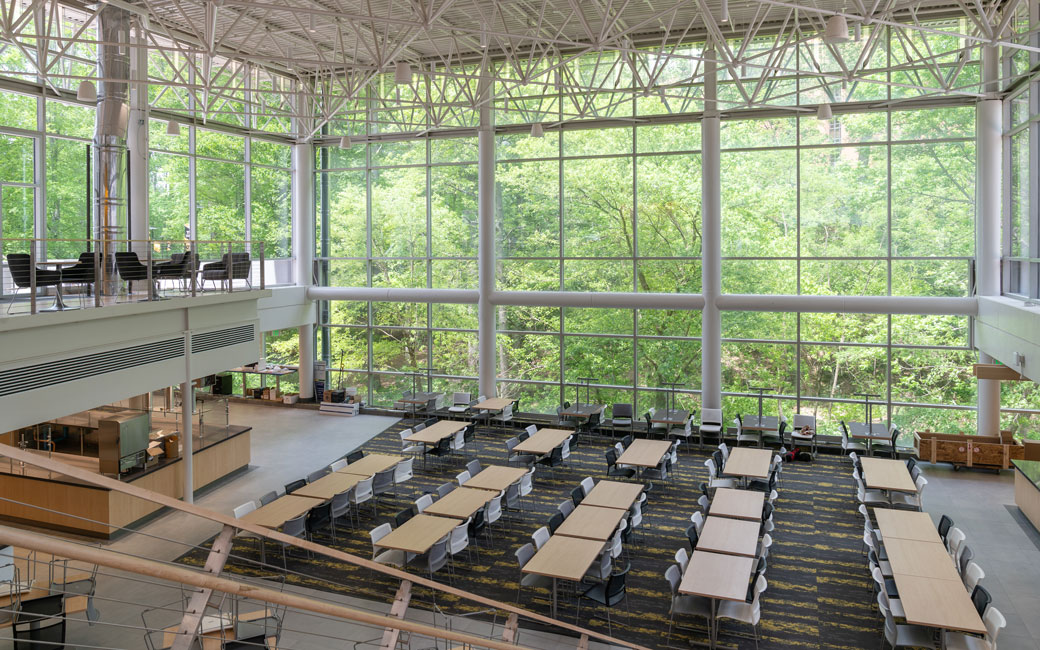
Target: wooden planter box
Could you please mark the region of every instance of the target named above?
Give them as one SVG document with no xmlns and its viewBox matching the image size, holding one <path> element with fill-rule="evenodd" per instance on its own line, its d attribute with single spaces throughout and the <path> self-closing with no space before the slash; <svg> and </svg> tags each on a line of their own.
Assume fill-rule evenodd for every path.
<svg viewBox="0 0 1040 650">
<path fill-rule="evenodd" d="M 914 444 L 917 458 L 923 461 L 952 463 L 955 468 L 964 467 L 976 467 L 996 469 L 1009 469 L 1011 460 L 1024 459 L 1025 450 L 1021 442 L 1015 441 L 1010 432 L 1002 431 L 1000 436 L 990 436 L 955 434 L 947 434 L 924 431 L 914 433 Z"/>
</svg>

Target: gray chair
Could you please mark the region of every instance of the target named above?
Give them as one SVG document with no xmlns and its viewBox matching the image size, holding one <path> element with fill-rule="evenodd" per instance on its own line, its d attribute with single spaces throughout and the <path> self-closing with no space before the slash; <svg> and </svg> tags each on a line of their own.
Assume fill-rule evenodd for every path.
<svg viewBox="0 0 1040 650">
<path fill-rule="evenodd" d="M 723 441 L 724 434 L 723 427 L 723 415 L 721 409 L 701 409 L 701 422 L 698 428 L 699 444 L 702 448 L 707 444 L 714 447 Z"/>
<path fill-rule="evenodd" d="M 281 532 L 285 535 L 302 539 L 306 539 L 307 531 L 306 522 L 309 513 L 305 513 L 295 518 L 287 521 L 281 526 Z M 283 570 L 287 570 L 286 560 L 288 543 L 282 542 L 278 542 L 281 546 L 282 550 L 283 564 Z M 308 551 L 308 557 L 310 557 L 310 552 Z"/>
<path fill-rule="evenodd" d="M 524 574 L 522 570 L 524 567 L 535 554 L 536 550 L 533 544 L 529 542 L 520 547 L 515 553 L 521 573 L 518 585 L 516 602 L 519 604 L 521 597 L 522 590 L 524 587 L 540 589 L 546 589 L 551 588 L 552 583 L 552 579 L 547 577 L 534 574 Z"/>
<path fill-rule="evenodd" d="M 307 475 L 306 479 L 307 483 L 312 483 L 325 476 L 332 472 L 328 467 L 327 467 L 314 471 Z"/>
<path fill-rule="evenodd" d="M 372 490 L 376 505 L 378 504 L 380 495 L 396 492 L 396 485 L 394 481 L 394 477 L 396 466 L 389 469 L 376 473 L 373 480 Z"/>
<path fill-rule="evenodd" d="M 278 493 L 275 491 L 269 491 L 260 497 L 259 501 L 261 506 L 267 505 L 278 498 Z"/>
</svg>

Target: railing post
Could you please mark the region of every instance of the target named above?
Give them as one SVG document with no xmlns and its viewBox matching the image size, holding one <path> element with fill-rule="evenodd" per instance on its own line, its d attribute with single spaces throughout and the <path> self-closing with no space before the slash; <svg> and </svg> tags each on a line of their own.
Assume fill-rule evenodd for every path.
<svg viewBox="0 0 1040 650">
<path fill-rule="evenodd" d="M 36 258 L 36 240 L 31 238 L 29 246 L 30 264 L 29 268 L 30 276 L 30 314 L 37 314 L 37 297 Z"/>
<path fill-rule="evenodd" d="M 154 299 L 155 290 L 153 282 L 152 250 L 151 246 L 147 246 L 146 259 L 146 274 L 147 282 L 148 300 L 151 301 Z M 131 249 L 133 246 L 133 242 L 131 242 Z"/>
<path fill-rule="evenodd" d="M 265 244 L 262 240 L 260 243 L 259 241 L 260 265 L 260 282 L 259 282 L 261 290 L 265 288 Z"/>
<path fill-rule="evenodd" d="M 99 283 L 101 279 L 101 259 L 100 240 L 91 240 L 93 243 L 94 280 L 92 287 L 94 297 L 95 307 L 102 307 L 101 294 L 99 287 Z"/>
</svg>

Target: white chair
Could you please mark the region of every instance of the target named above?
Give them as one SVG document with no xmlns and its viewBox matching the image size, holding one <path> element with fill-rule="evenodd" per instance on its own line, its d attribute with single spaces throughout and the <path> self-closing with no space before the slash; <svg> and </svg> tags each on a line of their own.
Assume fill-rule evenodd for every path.
<svg viewBox="0 0 1040 650">
<path fill-rule="evenodd" d="M 858 470 L 853 470 L 853 477 L 857 484 L 857 497 L 861 504 L 873 507 L 888 507 L 891 503 L 886 495 L 881 490 L 867 490 L 863 481 L 859 475 Z"/>
<path fill-rule="evenodd" d="M 580 483 L 583 490 L 583 492 L 586 496 L 591 492 L 595 485 L 595 480 L 591 477 L 584 477 Z"/>
<path fill-rule="evenodd" d="M 691 413 L 684 424 L 683 428 L 673 428 L 668 432 L 669 436 L 673 436 L 677 440 L 681 440 L 685 442 L 687 447 L 687 451 L 689 451 L 690 445 L 690 440 L 693 435 L 693 421 L 694 415 Z"/>
<path fill-rule="evenodd" d="M 947 632 L 945 636 L 945 649 L 950 650 L 997 650 L 997 637 L 1001 629 L 1007 626 L 1006 619 L 997 609 L 991 606 L 985 612 L 982 618 L 987 631 L 984 637 L 980 638 L 960 633 Z"/>
<path fill-rule="evenodd" d="M 959 528 L 955 526 L 948 531 L 947 540 L 948 551 L 952 559 L 956 562 L 959 555 L 960 549 L 966 539 L 966 534 Z"/>
<path fill-rule="evenodd" d="M 963 583 L 969 593 L 973 591 L 976 585 L 985 577 L 985 573 L 979 565 L 972 560 L 966 567 L 963 577 Z"/>
<path fill-rule="evenodd" d="M 867 448 L 864 443 L 850 441 L 847 427 L 844 421 L 840 421 L 842 442 L 841 444 L 843 455 L 847 455 L 851 452 L 867 453 Z"/>
<path fill-rule="evenodd" d="M 465 445 L 465 428 L 455 433 L 451 443 L 450 444 L 451 453 L 461 453 Z"/>
<path fill-rule="evenodd" d="M 710 621 L 712 616 L 712 601 L 704 597 L 678 594 L 682 574 L 685 570 L 676 565 L 672 565 L 665 571 L 665 577 L 669 584 L 671 593 L 671 601 L 669 613 L 670 618 L 668 635 L 666 639 L 666 647 L 670 647 L 670 637 L 675 624 L 676 615 L 688 617 L 699 617 Z"/>
<path fill-rule="evenodd" d="M 757 625 L 761 616 L 761 610 L 760 597 L 767 587 L 767 582 L 764 575 L 759 574 L 754 587 L 754 594 L 751 603 L 731 601 L 722 601 L 718 607 L 716 616 L 717 636 L 721 626 L 721 619 L 730 619 L 746 623 L 752 626 L 757 648 Z"/>
<path fill-rule="evenodd" d="M 428 507 L 433 503 L 433 494 L 422 494 L 415 502 L 417 513 L 421 513 Z"/>
<path fill-rule="evenodd" d="M 334 496 L 331 503 L 330 515 L 332 520 L 330 524 L 335 531 L 337 520 L 350 514 L 353 488 L 349 489 Z"/>
<path fill-rule="evenodd" d="M 491 535 L 492 525 L 499 521 L 502 517 L 503 512 L 502 507 L 503 494 L 500 494 L 489 501 L 485 509 L 485 534 L 489 540 L 493 540 L 493 536 Z"/>
<path fill-rule="evenodd" d="M 566 499 L 559 504 L 558 509 L 559 512 L 564 515 L 565 518 L 569 516 L 574 510 L 575 506 L 572 499 Z"/>
<path fill-rule="evenodd" d="M 562 444 L 562 463 L 565 467 L 567 461 L 571 454 L 570 449 L 570 444 L 573 439 L 574 435 L 570 435 Z"/>
<path fill-rule="evenodd" d="M 809 415 L 795 414 L 793 420 L 793 428 L 790 437 L 793 444 L 808 444 L 810 448 L 810 453 L 814 459 L 817 452 L 816 420 L 815 416 Z"/>
<path fill-rule="evenodd" d="M 471 475 L 468 470 L 464 470 L 457 474 L 455 478 L 461 488 L 471 477 Z"/>
<path fill-rule="evenodd" d="M 885 595 L 882 591 L 877 597 L 878 605 L 884 619 L 884 637 L 882 643 L 882 650 L 886 642 L 893 648 L 925 648 L 932 649 L 936 648 L 932 629 L 927 627 L 915 625 L 896 625 L 892 611 L 884 604 Z"/>
<path fill-rule="evenodd" d="M 470 539 L 468 533 L 468 528 L 472 520 L 471 516 L 452 530 L 449 536 L 448 550 L 452 564 L 454 566 L 454 556 L 466 549 L 468 559 L 472 560 L 472 552 L 470 549 Z"/>
<path fill-rule="evenodd" d="M 359 522 L 359 505 L 364 502 L 373 501 L 373 514 L 375 511 L 375 504 L 373 500 L 374 496 L 373 491 L 373 483 L 374 477 L 368 477 L 358 483 L 355 487 L 352 502 L 354 510 Z"/>
<path fill-rule="evenodd" d="M 408 559 L 404 551 L 384 549 L 378 545 L 378 541 L 384 537 L 392 531 L 392 526 L 388 523 L 383 523 L 370 531 L 370 537 L 372 545 L 372 557 L 373 561 L 383 564 L 388 564 L 400 568 L 406 564 Z"/>
<path fill-rule="evenodd" d="M 533 424 L 526 427 L 525 430 L 529 435 L 535 435 L 537 432 L 537 426 Z"/>
<path fill-rule="evenodd" d="M 518 581 L 517 602 L 520 603 L 521 592 L 524 587 L 547 588 L 551 588 L 552 582 L 551 578 L 534 574 L 526 574 L 522 571 L 524 567 L 535 554 L 536 550 L 532 543 L 528 543 L 517 549 L 515 553 L 521 573 L 520 581 Z"/>
<path fill-rule="evenodd" d="M 704 465 L 708 468 L 708 485 L 709 489 L 715 489 L 720 487 L 727 488 L 735 488 L 737 484 L 737 480 L 730 478 L 718 478 L 718 470 L 712 458 L 705 459 Z"/>
<path fill-rule="evenodd" d="M 249 513 L 257 510 L 257 502 L 252 500 L 238 506 L 233 509 L 233 515 L 236 519 L 240 519 Z"/>
<path fill-rule="evenodd" d="M 466 470 L 470 473 L 471 477 L 477 475 L 481 470 L 481 463 L 478 458 L 474 458 L 466 464 Z"/>
<path fill-rule="evenodd" d="M 612 557 L 609 548 L 605 548 L 598 558 L 598 564 L 595 560 L 587 571 L 584 577 L 590 577 L 604 582 L 609 579 L 612 571 Z"/>
<path fill-rule="evenodd" d="M 434 574 L 449 563 L 448 546 L 449 535 L 446 535 L 433 545 L 427 553 L 422 556 L 429 574 L 430 579 L 434 580 Z"/>
<path fill-rule="evenodd" d="M 536 549 L 540 549 L 550 539 L 550 534 L 547 527 L 544 526 L 533 532 L 532 539 L 535 545 Z"/>
<path fill-rule="evenodd" d="M 537 469 L 533 467 L 521 478 L 519 490 L 519 496 L 524 497 L 530 494 L 533 490 L 533 476 L 536 470 Z"/>
<path fill-rule="evenodd" d="M 696 532 L 699 534 L 701 533 L 704 523 L 705 518 L 702 512 L 698 511 L 692 514 L 690 518 L 691 522 L 695 527 Z"/>
<path fill-rule="evenodd" d="M 400 432 L 401 444 L 401 453 L 408 454 L 415 456 L 422 453 L 424 449 L 423 445 L 419 444 L 413 444 L 404 439 L 412 435 L 413 430 L 409 428 Z"/>
<path fill-rule="evenodd" d="M 511 423 L 513 419 L 513 404 L 511 403 L 504 408 L 499 415 L 490 419 L 500 423 L 504 432 L 507 424 Z"/>
<path fill-rule="evenodd" d="M 728 461 L 730 453 L 730 448 L 724 441 L 718 445 L 718 450 L 722 453 L 723 465 Z"/>
<path fill-rule="evenodd" d="M 724 435 L 722 426 L 723 420 L 722 409 L 701 409 L 701 422 L 698 428 L 699 438 L 699 446 L 703 448 L 705 443 L 705 438 L 716 439 L 720 442 Z"/>
<path fill-rule="evenodd" d="M 736 428 L 736 445 L 739 446 L 743 443 L 751 443 L 754 447 L 762 447 L 762 432 L 758 430 L 750 430 L 746 431 L 743 429 L 741 416 L 739 414 L 733 421 Z"/>
<path fill-rule="evenodd" d="M 897 618 L 905 618 L 905 611 L 901 599 L 888 596 L 888 588 L 886 585 L 886 579 L 881 570 L 877 565 L 872 565 L 871 570 L 871 574 L 875 584 L 875 588 L 881 600 L 892 614 Z"/>
<path fill-rule="evenodd" d="M 763 535 L 758 548 L 757 556 L 761 558 L 768 558 L 769 550 L 773 543 L 772 537 L 767 533 Z"/>
<path fill-rule="evenodd" d="M 457 392 L 453 394 L 453 405 L 448 408 L 447 410 L 452 413 L 463 413 L 468 410 L 470 401 L 470 393 L 463 393 Z"/>
<path fill-rule="evenodd" d="M 346 459 L 340 459 L 335 461 L 328 466 L 332 472 L 336 472 L 346 467 L 347 463 Z"/>
<path fill-rule="evenodd" d="M 916 488 L 916 492 L 912 494 L 896 494 L 892 495 L 892 507 L 907 507 L 919 511 L 923 511 L 923 491 L 928 482 L 924 476 L 919 476 L 915 482 Z"/>
<path fill-rule="evenodd" d="M 685 547 L 680 547 L 676 552 L 674 557 L 676 562 L 679 566 L 682 572 L 685 572 L 688 565 L 689 559 L 689 555 Z"/>
</svg>

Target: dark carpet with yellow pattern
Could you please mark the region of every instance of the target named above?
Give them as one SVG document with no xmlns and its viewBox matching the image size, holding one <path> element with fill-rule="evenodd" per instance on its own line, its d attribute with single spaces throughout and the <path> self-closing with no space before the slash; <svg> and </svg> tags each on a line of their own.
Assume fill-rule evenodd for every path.
<svg viewBox="0 0 1040 650">
<path fill-rule="evenodd" d="M 857 512 L 849 465 L 839 457 L 821 454 L 814 463 L 786 463 L 776 505 L 774 543 L 769 555 L 758 633 L 758 648 L 872 648 L 878 646 L 881 626 L 872 603 L 872 592 L 862 548 L 862 521 Z M 654 482 L 642 530 L 635 536 L 618 563 L 632 562 L 627 578 L 627 601 L 610 610 L 614 636 L 650 647 L 665 647 L 668 627 L 670 594 L 664 574 L 679 547 L 686 544 L 684 532 L 696 507 L 700 483 L 706 479 L 705 452 L 680 448 L 679 472 L 668 482 Z M 532 494 L 525 498 L 526 514 L 508 512 L 493 526 L 493 542 L 482 537 L 471 560 L 464 551 L 456 557 L 453 586 L 507 602 L 515 602 L 520 573 L 514 554 L 548 518 L 586 475 L 598 480 L 606 477 L 605 452 L 611 443 L 608 436 L 575 447 L 565 468 L 557 468 L 554 476 L 539 468 Z M 397 497 L 385 495 L 374 518 L 367 504 L 361 508 L 361 526 L 355 531 L 343 520 L 336 543 L 324 535 L 315 540 L 364 557 L 372 557 L 368 531 L 411 504 L 419 495 L 453 479 L 464 461 L 444 462 L 432 457 L 425 470 L 417 460 L 414 479 L 399 487 Z M 336 591 L 385 603 L 391 601 L 397 584 L 372 571 L 301 555 L 289 556 L 290 583 Z M 476 443 L 466 450 L 486 464 L 504 464 L 507 438 L 515 434 L 480 427 Z M 719 648 L 755 648 L 751 626 L 727 620 L 722 624 Z M 228 571 L 254 575 L 261 573 L 255 565 L 242 559 L 260 560 L 254 539 L 237 541 Z M 675 628 L 670 641 L 671 646 L 689 647 L 688 642 L 707 641 L 704 619 L 679 622 L 690 629 Z M 406 425 L 398 423 L 363 446 L 366 452 L 398 453 L 401 447 L 398 432 Z M 607 632 L 606 610 L 589 601 L 582 602 L 578 624 Z M 524 590 L 520 606 L 548 615 L 548 591 Z M 452 615 L 477 611 L 476 605 L 440 594 L 436 606 Z M 561 598 L 559 618 L 574 623 L 577 611 L 575 599 Z M 206 553 L 197 551 L 180 558 L 184 564 L 202 565 Z M 267 545 L 268 563 L 281 567 L 280 547 Z M 417 589 L 413 606 L 430 607 L 430 594 Z M 450 573 L 443 569 L 435 578 L 447 583 Z M 408 569 L 425 576 L 425 568 L 412 567 Z M 315 467 L 335 459 L 315 459 Z"/>
</svg>

